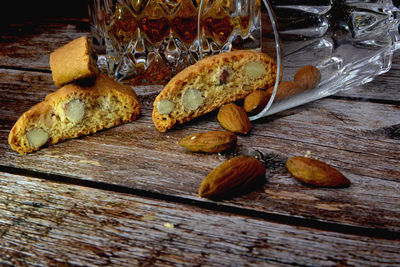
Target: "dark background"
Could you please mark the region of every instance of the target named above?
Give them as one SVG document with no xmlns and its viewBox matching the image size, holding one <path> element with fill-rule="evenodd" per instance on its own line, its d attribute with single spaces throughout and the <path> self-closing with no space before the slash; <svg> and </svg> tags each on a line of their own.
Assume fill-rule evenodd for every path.
<svg viewBox="0 0 400 267">
<path fill-rule="evenodd" d="M 87 4 L 89 0 L 57 0 L 53 1 L 33 0 L 1 0 L 0 15 L 0 22 L 21 22 L 31 20 L 37 20 L 57 18 L 88 18 L 88 13 Z"/>
<path fill-rule="evenodd" d="M 0 22 L 6 21 L 11 22 L 21 22 L 25 20 L 36 20 L 58 18 L 88 18 L 88 9 L 87 7 L 88 1 L 96 1 L 94 0 L 52 0 L 54 1 L 46 0 L 2 0 L 0 8 Z M 400 0 L 393 0 L 393 4 L 398 7 L 400 7 Z"/>
</svg>

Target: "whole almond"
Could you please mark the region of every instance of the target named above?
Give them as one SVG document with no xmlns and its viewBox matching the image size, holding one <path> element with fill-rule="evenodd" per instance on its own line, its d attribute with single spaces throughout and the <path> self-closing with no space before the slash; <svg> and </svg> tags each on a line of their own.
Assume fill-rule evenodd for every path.
<svg viewBox="0 0 400 267">
<path fill-rule="evenodd" d="M 193 152 L 197 152 L 216 153 L 224 151 L 229 149 L 236 145 L 237 137 L 234 133 L 226 131 L 209 131 L 207 132 L 202 132 L 190 135 L 183 138 L 178 141 L 179 145 Z"/>
<path fill-rule="evenodd" d="M 250 114 L 256 114 L 262 111 L 267 104 L 270 98 L 270 94 L 264 91 L 260 90 L 256 90 L 245 98 L 244 102 L 243 107 L 246 112 Z"/>
<path fill-rule="evenodd" d="M 300 86 L 304 88 L 304 90 L 309 90 L 314 88 L 317 86 L 321 79 L 321 74 L 317 67 L 311 66 L 304 66 L 298 70 L 294 76 L 294 77 L 293 81 L 300 85 Z"/>
<path fill-rule="evenodd" d="M 330 166 L 325 163 L 315 159 L 304 157 L 297 156 L 291 158 L 287 161 L 286 166 L 288 170 L 295 178 L 304 183 L 324 187 L 346 187 L 350 185 L 350 180 L 344 176 L 341 172 Z"/>
<path fill-rule="evenodd" d="M 239 156 L 226 161 L 211 171 L 203 181 L 199 189 L 199 196 L 207 198 L 219 198 L 232 196 L 234 194 L 242 191 L 248 188 L 249 184 L 257 178 L 265 177 L 266 169 L 263 164 L 253 157 L 249 156 Z"/>
<path fill-rule="evenodd" d="M 291 97 L 304 91 L 304 88 L 297 83 L 293 81 L 282 81 L 278 86 L 274 101 L 280 101 Z M 270 87 L 266 92 L 269 96 L 270 98 L 272 94 L 274 87 Z"/>
<path fill-rule="evenodd" d="M 217 118 L 222 127 L 229 131 L 239 134 L 247 134 L 251 129 L 251 123 L 248 116 L 243 108 L 233 103 L 231 103 L 221 107 L 217 115 Z"/>
</svg>

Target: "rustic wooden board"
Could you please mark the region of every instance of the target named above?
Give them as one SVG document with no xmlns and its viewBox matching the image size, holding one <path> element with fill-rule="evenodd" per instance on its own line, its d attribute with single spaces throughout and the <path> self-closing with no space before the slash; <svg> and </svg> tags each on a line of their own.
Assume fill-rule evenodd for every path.
<svg viewBox="0 0 400 267">
<path fill-rule="evenodd" d="M 32 105 L 44 98 L 45 94 L 54 90 L 49 73 L 38 73 L 15 70 L 1 70 L 4 80 L 0 81 L 0 89 L 3 96 L 0 117 L 2 124 L 0 130 L 0 163 L 4 169 L 18 173 L 29 170 L 42 177 L 56 175 L 60 179 L 74 179 L 106 183 L 164 195 L 198 200 L 196 192 L 202 180 L 211 169 L 234 155 L 243 154 L 262 155 L 268 168 L 268 179 L 263 187 L 250 194 L 222 202 L 227 205 L 262 212 L 267 216 L 274 214 L 361 226 L 399 231 L 400 217 L 398 194 L 400 177 L 400 160 L 398 128 L 400 124 L 397 105 L 347 100 L 325 99 L 290 110 L 256 122 L 250 135 L 240 137 L 237 149 L 231 154 L 210 155 L 189 153 L 175 144 L 180 138 L 192 132 L 221 128 L 216 121 L 214 113 L 189 123 L 165 134 L 157 132 L 151 121 L 151 106 L 154 95 L 142 88 L 137 89 L 142 93 L 143 114 L 136 122 L 118 127 L 89 136 L 67 141 L 26 156 L 20 156 L 8 147 L 7 135 L 18 116 Z M 284 166 L 286 159 L 294 155 L 304 155 L 308 152 L 343 171 L 354 183 L 350 188 L 337 190 L 312 188 L 301 184 L 290 177 Z"/>
<path fill-rule="evenodd" d="M 0 66 L 5 67 L 29 69 L 36 69 L 44 71 L 49 71 L 49 54 L 57 48 L 89 32 L 89 24 L 87 19 L 74 19 L 64 20 L 60 19 L 54 20 L 43 20 L 39 21 L 25 21 L 21 23 L 16 23 L 9 25 L 2 25 L 2 32 L 0 36 Z"/>
<path fill-rule="evenodd" d="M 296 226 L 222 212 L 205 209 L 186 204 L 182 204 L 73 185 L 62 184 L 0 172 L 0 264 L 19 266 L 24 265 L 85 265 L 146 266 L 185 265 L 226 266 L 261 265 L 350 266 L 394 266 L 400 264 L 398 250 L 400 246 L 399 236 L 392 236 L 391 240 L 369 236 L 361 236 L 356 233 L 340 233 L 301 226 Z"/>
<path fill-rule="evenodd" d="M 16 119 L 26 110 L 56 89 L 52 82 L 48 62 L 49 52 L 89 31 L 88 19 L 52 19 L 39 22 L 27 22 L 1 26 L 0 43 L 0 265 L 153 265 L 157 266 L 174 265 L 298 265 L 315 266 L 326 265 L 385 266 L 400 265 L 399 249 L 400 217 L 399 203 L 400 181 L 400 94 L 399 85 L 400 53 L 395 54 L 393 70 L 376 78 L 372 83 L 254 122 L 251 135 L 239 137 L 238 146 L 234 152 L 211 155 L 190 153 L 177 146 L 176 141 L 189 133 L 220 128 L 213 113 L 164 134 L 156 131 L 151 120 L 152 99 L 161 87 L 135 87 L 144 108 L 143 114 L 136 122 L 58 144 L 26 156 L 20 156 L 9 148 L 7 141 L 8 133 Z M 213 168 L 228 158 L 241 154 L 250 154 L 259 157 L 268 168 L 266 183 L 251 193 L 228 200 L 217 202 L 197 198 L 197 189 L 205 175 Z M 293 179 L 287 172 L 284 165 L 289 156 L 305 154 L 320 158 L 341 170 L 352 182 L 352 186 L 345 189 L 328 189 L 306 186 Z"/>
</svg>

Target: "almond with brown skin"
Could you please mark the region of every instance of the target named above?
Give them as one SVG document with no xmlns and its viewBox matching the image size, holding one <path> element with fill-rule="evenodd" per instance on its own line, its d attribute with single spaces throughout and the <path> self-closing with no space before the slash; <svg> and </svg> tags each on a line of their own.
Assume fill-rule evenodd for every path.
<svg viewBox="0 0 400 267">
<path fill-rule="evenodd" d="M 304 88 L 299 85 L 295 82 L 291 81 L 283 81 L 278 85 L 277 92 L 275 96 L 274 101 L 280 101 L 291 97 L 304 91 Z M 268 95 L 268 101 L 271 96 L 273 92 L 274 87 L 270 87 L 266 92 Z"/>
<path fill-rule="evenodd" d="M 324 187 L 348 187 L 350 184 L 350 180 L 344 176 L 341 172 L 330 166 L 325 163 L 315 159 L 304 157 L 296 156 L 291 158 L 287 161 L 286 166 L 288 170 L 295 178 L 304 183 Z"/>
<path fill-rule="evenodd" d="M 216 153 L 224 151 L 229 149 L 236 145 L 237 137 L 234 133 L 226 131 L 209 131 L 207 132 L 202 132 L 190 135 L 183 138 L 178 141 L 179 145 L 193 152 L 197 152 Z"/>
<path fill-rule="evenodd" d="M 320 71 L 316 67 L 312 66 L 304 66 L 297 71 L 294 77 L 294 81 L 282 81 L 278 86 L 274 101 L 279 101 L 287 99 L 300 93 L 304 91 L 312 89 L 316 87 L 320 81 L 321 77 Z M 259 103 L 267 103 L 272 95 L 274 87 L 270 87 L 266 92 L 266 97 L 263 96 L 263 100 Z"/>
<path fill-rule="evenodd" d="M 232 195 L 248 188 L 249 184 L 257 178 L 265 177 L 266 169 L 262 163 L 253 157 L 249 156 L 239 156 L 226 161 L 211 171 L 203 181 L 199 189 L 199 196 L 206 198 L 219 198 L 232 196 Z"/>
<path fill-rule="evenodd" d="M 267 91 L 256 90 L 245 98 L 243 107 L 245 111 L 251 115 L 257 114 L 263 110 L 268 103 L 272 95 L 274 87 L 270 87 Z M 304 91 L 304 88 L 299 85 L 295 82 L 291 81 L 282 81 L 278 86 L 274 101 L 280 101 L 291 97 Z"/>
<path fill-rule="evenodd" d="M 220 108 L 218 113 L 217 118 L 222 127 L 229 131 L 239 134 L 247 134 L 251 129 L 251 123 L 248 116 L 243 108 L 233 103 L 225 105 Z"/>
<path fill-rule="evenodd" d="M 262 111 L 267 104 L 270 98 L 270 94 L 264 91 L 260 90 L 256 90 L 245 98 L 243 106 L 244 110 L 248 113 L 253 115 L 258 113 Z"/>
<path fill-rule="evenodd" d="M 294 77 L 293 81 L 297 83 L 299 85 L 305 90 L 309 90 L 314 88 L 317 86 L 321 79 L 321 74 L 317 67 L 311 66 L 304 66 L 298 70 L 294 76 Z"/>
</svg>

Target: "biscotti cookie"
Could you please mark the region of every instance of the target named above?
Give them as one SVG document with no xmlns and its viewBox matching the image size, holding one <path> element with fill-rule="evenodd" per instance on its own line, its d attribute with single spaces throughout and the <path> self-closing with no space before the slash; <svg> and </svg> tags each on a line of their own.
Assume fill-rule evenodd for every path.
<svg viewBox="0 0 400 267">
<path fill-rule="evenodd" d="M 98 73 L 96 62 L 91 56 L 92 50 L 92 45 L 87 36 L 83 36 L 78 38 L 59 48 L 50 54 L 50 68 L 52 72 L 52 77 L 54 82 L 57 87 L 60 87 L 71 82 L 88 78 L 93 77 Z"/>
<path fill-rule="evenodd" d="M 161 132 L 165 132 L 170 129 L 176 124 L 181 124 L 201 115 L 205 114 L 223 105 L 243 98 L 257 89 L 264 89 L 272 86 L 276 78 L 277 66 L 274 60 L 267 55 L 261 52 L 242 50 L 227 52 L 205 58 L 179 72 L 163 89 L 154 101 L 152 118 L 157 129 Z"/>
<path fill-rule="evenodd" d="M 9 143 L 14 150 L 22 154 L 30 153 L 39 149 L 44 145 L 50 145 L 68 139 L 97 132 L 97 131 L 124 123 L 133 121 L 141 112 L 141 106 L 137 99 L 136 94 L 131 87 L 119 83 L 102 74 L 95 79 L 93 86 L 87 87 L 82 87 L 75 84 L 69 84 L 46 96 L 44 101 L 34 106 L 20 117 L 12 129 L 9 135 Z"/>
</svg>

